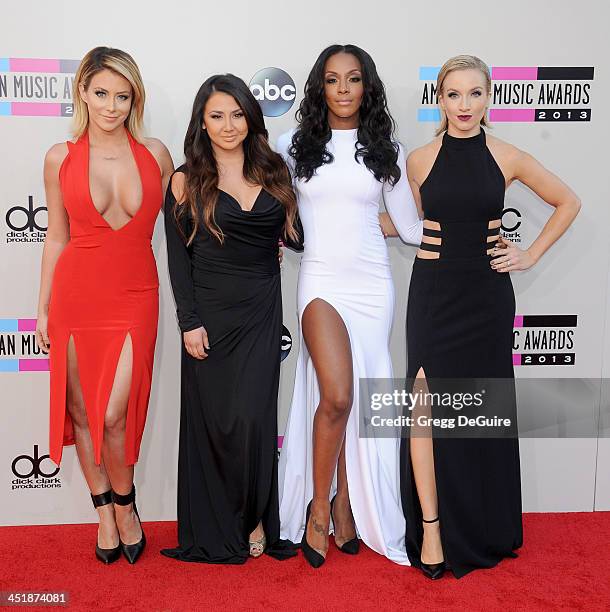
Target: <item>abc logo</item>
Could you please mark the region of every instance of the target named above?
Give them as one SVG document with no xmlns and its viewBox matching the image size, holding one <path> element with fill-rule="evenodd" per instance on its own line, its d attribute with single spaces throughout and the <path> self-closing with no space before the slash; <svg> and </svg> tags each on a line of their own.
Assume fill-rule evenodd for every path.
<svg viewBox="0 0 610 612">
<path fill-rule="evenodd" d="M 281 362 L 287 357 L 290 352 L 292 345 L 292 340 L 291 335 L 288 329 L 284 326 L 282 326 L 281 351 Z"/>
<path fill-rule="evenodd" d="M 26 479 L 32 477 L 37 478 L 41 476 L 46 478 L 50 478 L 56 475 L 59 471 L 59 467 L 52 466 L 51 471 L 49 472 L 44 472 L 41 468 L 41 464 L 45 459 L 49 459 L 50 455 L 46 454 L 47 455 L 38 456 L 38 445 L 34 445 L 34 451 L 33 456 L 26 455 L 26 454 L 18 456 L 13 460 L 11 467 L 15 476 L 22 479 Z"/>
<path fill-rule="evenodd" d="M 295 84 L 290 75 L 283 70 L 273 67 L 269 67 L 258 71 L 251 80 L 249 86 L 252 93 L 260 105 L 264 116 L 271 117 L 277 117 L 282 115 L 289 111 L 293 104 L 296 97 L 296 89 Z"/>
<path fill-rule="evenodd" d="M 21 206 L 15 206 L 9 209 L 6 214 L 6 223 L 11 229 L 18 232 L 27 231 L 33 232 L 34 230 L 41 231 L 47 231 L 47 226 L 38 225 L 37 218 L 42 211 L 48 211 L 45 206 L 34 208 L 33 200 L 33 196 L 28 196 L 28 208 Z"/>
<path fill-rule="evenodd" d="M 521 223 L 521 213 L 515 208 L 505 208 L 502 214 L 502 219 L 501 228 L 504 232 L 508 232 L 508 233 L 516 231 L 520 227 Z"/>
</svg>

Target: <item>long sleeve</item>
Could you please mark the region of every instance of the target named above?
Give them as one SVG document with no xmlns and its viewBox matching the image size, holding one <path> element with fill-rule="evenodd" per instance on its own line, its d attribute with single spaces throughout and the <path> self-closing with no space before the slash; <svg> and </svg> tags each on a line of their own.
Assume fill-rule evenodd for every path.
<svg viewBox="0 0 610 612">
<path fill-rule="evenodd" d="M 297 210 L 297 212 L 293 226 L 296 231 L 298 236 L 296 240 L 292 239 L 289 237 L 282 238 L 284 245 L 294 251 L 299 252 L 304 252 L 304 232 L 301 221 L 299 215 Z"/>
<path fill-rule="evenodd" d="M 167 189 L 164 206 L 164 218 L 167 244 L 168 264 L 171 284 L 176 305 L 179 326 L 182 332 L 190 331 L 203 325 L 196 311 L 194 291 L 191 269 L 192 264 L 190 254 L 179 229 L 173 213 L 175 201 L 172 191 L 170 182 Z M 190 231 L 187 220 L 184 215 L 181 220 L 181 229 L 185 236 L 189 235 Z"/>
<path fill-rule="evenodd" d="M 393 186 L 384 182 L 383 191 L 383 197 L 386 208 L 396 228 L 401 239 L 405 242 L 416 245 L 421 243 L 423 228 L 423 220 L 420 219 L 415 201 L 409 184 L 406 172 L 406 158 L 403 148 L 399 143 L 398 165 L 401 171 L 401 175 L 399 181 Z"/>
<path fill-rule="evenodd" d="M 288 151 L 292 142 L 292 137 L 294 129 L 281 135 L 278 139 L 276 147 L 276 151 L 281 155 L 285 162 L 292 178 L 293 188 L 296 194 L 296 186 L 294 176 L 294 160 L 290 155 Z M 302 252 L 304 249 L 304 233 L 298 210 L 294 225 L 299 237 L 298 240 L 283 239 L 285 246 L 297 252 Z"/>
</svg>

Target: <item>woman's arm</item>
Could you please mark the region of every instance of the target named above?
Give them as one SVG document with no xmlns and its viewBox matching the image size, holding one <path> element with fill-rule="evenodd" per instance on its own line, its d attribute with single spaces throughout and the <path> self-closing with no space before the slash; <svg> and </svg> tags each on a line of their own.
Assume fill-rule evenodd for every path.
<svg viewBox="0 0 610 612">
<path fill-rule="evenodd" d="M 159 166 L 161 172 L 162 186 L 163 192 L 165 193 L 170 178 L 174 170 L 173 162 L 169 151 L 161 141 L 155 138 L 145 138 L 145 145 L 154 156 Z"/>
<path fill-rule="evenodd" d="M 296 252 L 304 252 L 304 232 L 298 211 L 297 211 L 293 225 L 294 228 L 297 234 L 297 238 L 293 239 L 289 237 L 283 237 L 281 240 L 281 245 L 291 249 Z"/>
<path fill-rule="evenodd" d="M 56 263 L 61 253 L 70 239 L 69 222 L 67 212 L 64 206 L 59 179 L 59 170 L 68 152 L 66 143 L 55 144 L 47 153 L 44 162 L 44 181 L 47 207 L 48 211 L 48 227 L 44 243 L 41 266 L 41 272 L 37 316 L 36 340 L 39 347 L 44 353 L 48 353 L 50 346 L 47 329 L 48 308 L 51 296 L 52 280 Z"/>
<path fill-rule="evenodd" d="M 530 155 L 511 146 L 511 152 L 507 159 L 511 180 L 519 180 L 555 209 L 540 233 L 528 249 L 523 250 L 508 240 L 500 239 L 501 246 L 496 249 L 496 254 L 491 262 L 493 268 L 500 272 L 508 272 L 518 270 L 525 270 L 533 266 L 548 249 L 559 239 L 572 223 L 581 208 L 581 203 L 578 197 L 567 185 Z"/>
<path fill-rule="evenodd" d="M 401 171 L 400 179 L 393 187 L 384 182 L 383 193 L 385 205 L 393 224 L 388 224 L 382 213 L 379 218 L 385 236 L 399 236 L 405 242 L 419 246 L 421 242 L 423 227 L 423 222 L 420 218 L 417 205 L 407 177 L 407 164 L 402 146 L 399 144 L 398 164 Z"/>
<path fill-rule="evenodd" d="M 187 220 L 187 214 L 182 216 L 179 226 L 174 214 L 174 203 L 183 201 L 185 189 L 185 175 L 181 172 L 175 172 L 172 177 L 166 193 L 164 208 L 164 217 L 167 243 L 168 263 L 171 284 L 176 304 L 178 321 L 187 351 L 194 357 L 200 359 L 207 357 L 206 349 L 210 349 L 207 334 L 196 310 L 195 294 L 192 277 L 192 264 L 190 254 L 185 242 L 190 233 Z"/>
</svg>

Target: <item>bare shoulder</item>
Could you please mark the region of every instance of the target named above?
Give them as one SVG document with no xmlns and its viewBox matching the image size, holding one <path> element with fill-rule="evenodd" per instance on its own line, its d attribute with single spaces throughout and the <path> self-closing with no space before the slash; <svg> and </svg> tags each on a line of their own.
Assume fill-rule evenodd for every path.
<svg viewBox="0 0 610 612">
<path fill-rule="evenodd" d="M 439 152 L 442 142 L 442 138 L 440 135 L 428 143 L 411 151 L 407 158 L 407 167 L 410 177 L 419 184 L 421 184 L 430 171 Z"/>
<path fill-rule="evenodd" d="M 143 144 L 154 154 L 160 154 L 165 153 L 169 154 L 169 152 L 164 144 L 158 138 L 147 137 L 142 139 Z"/>
<path fill-rule="evenodd" d="M 166 166 L 168 161 L 171 162 L 171 156 L 167 148 L 160 139 L 154 138 L 146 137 L 148 138 L 143 138 L 142 142 L 158 161 L 160 166 L 162 167 Z"/>
<path fill-rule="evenodd" d="M 442 137 L 437 137 L 430 142 L 411 151 L 408 156 L 408 163 L 411 163 L 415 165 L 424 164 L 432 157 L 436 157 L 440 148 L 442 141 Z"/>
<path fill-rule="evenodd" d="M 529 162 L 533 158 L 525 152 L 517 147 L 501 139 L 486 133 L 486 142 L 489 149 L 505 177 L 507 187 L 519 175 L 521 167 Z"/>
<path fill-rule="evenodd" d="M 513 160 L 520 156 L 523 152 L 515 146 L 495 136 L 491 135 L 486 132 L 485 138 L 488 146 L 494 154 L 501 156 L 504 160 Z"/>
<path fill-rule="evenodd" d="M 45 168 L 58 170 L 65 159 L 68 153 L 68 147 L 66 142 L 61 142 L 53 145 L 47 152 L 45 156 Z"/>
<path fill-rule="evenodd" d="M 184 200 L 185 192 L 186 178 L 185 174 L 181 170 L 177 170 L 172 176 L 171 181 L 171 187 L 172 193 L 177 202 L 181 202 Z"/>
</svg>

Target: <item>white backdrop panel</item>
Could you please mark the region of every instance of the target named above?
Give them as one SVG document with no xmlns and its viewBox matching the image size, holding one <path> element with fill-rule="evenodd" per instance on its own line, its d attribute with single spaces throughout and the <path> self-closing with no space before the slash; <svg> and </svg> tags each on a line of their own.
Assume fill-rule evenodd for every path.
<svg viewBox="0 0 610 612">
<path fill-rule="evenodd" d="M 607 24 L 609 12 L 604 2 L 516 1 L 506 4 L 472 1 L 466 14 L 456 2 L 414 3 L 380 0 L 373 5 L 363 0 L 297 3 L 239 0 L 221 8 L 193 0 L 172 3 L 128 2 L 109 14 L 97 4 L 57 0 L 52 3 L 23 1 L 4 11 L 0 58 L 45 58 L 78 59 L 90 48 L 104 44 L 128 50 L 140 65 L 147 89 L 147 133 L 166 142 L 177 166 L 182 160 L 182 142 L 195 92 L 206 77 L 215 72 L 233 72 L 248 81 L 260 68 L 275 66 L 288 72 L 297 85 L 297 101 L 289 113 L 266 121 L 272 140 L 294 125 L 294 115 L 308 71 L 320 50 L 333 42 L 352 42 L 370 51 L 385 82 L 400 138 L 410 150 L 432 138 L 435 123 L 417 121 L 422 95 L 419 67 L 441 65 L 449 56 L 465 52 L 477 54 L 492 66 L 595 66 L 595 77 L 591 84 L 591 122 L 496 123 L 492 133 L 528 151 L 571 185 L 583 200 L 583 210 L 574 227 L 531 272 L 513 275 L 519 315 L 578 314 L 575 336 L 576 365 L 517 367 L 518 377 L 593 378 L 609 374 L 608 290 L 610 197 L 606 147 L 610 135 L 604 102 L 609 97 Z M 0 524 L 35 524 L 91 521 L 94 516 L 73 448 L 66 448 L 61 469 L 43 488 L 15 488 L 12 464 L 17 456 L 48 453 L 48 372 L 0 373 L 2 405 L 0 439 L 0 484 L 5 502 L 0 507 Z M 68 139 L 69 119 L 57 117 L 2 116 L 10 97 L 3 95 L 0 80 L 0 277 L 2 284 L 0 318 L 5 321 L 35 318 L 42 243 L 7 243 L 5 215 L 13 206 L 45 205 L 41 160 L 52 143 Z M 167 271 L 163 231 L 158 222 L 153 244 L 159 267 L 161 311 L 150 413 L 136 475 L 144 520 L 174 519 L 179 408 L 179 340 Z M 598 509 L 610 509 L 610 440 L 588 439 L 522 440 L 523 509 L 531 511 L 592 510 L 596 492 Z M 288 252 L 283 265 L 284 322 L 296 340 L 291 354 L 282 366 L 279 409 L 280 431 L 284 428 L 290 403 L 298 337 L 295 300 L 299 256 Z M 404 374 L 406 297 L 414 249 L 392 239 L 390 249 L 396 289 L 396 307 L 391 346 L 396 375 Z M 521 211 L 523 244 L 529 245 L 552 211 L 524 187 L 515 184 L 507 193 L 507 205 Z M 53 472 L 48 459 L 39 464 L 43 472 Z M 24 334 L 0 332 L 5 341 Z M 27 472 L 28 459 L 17 464 L 18 471 Z M 59 478 L 61 487 L 51 487 L 54 478 Z"/>
</svg>

